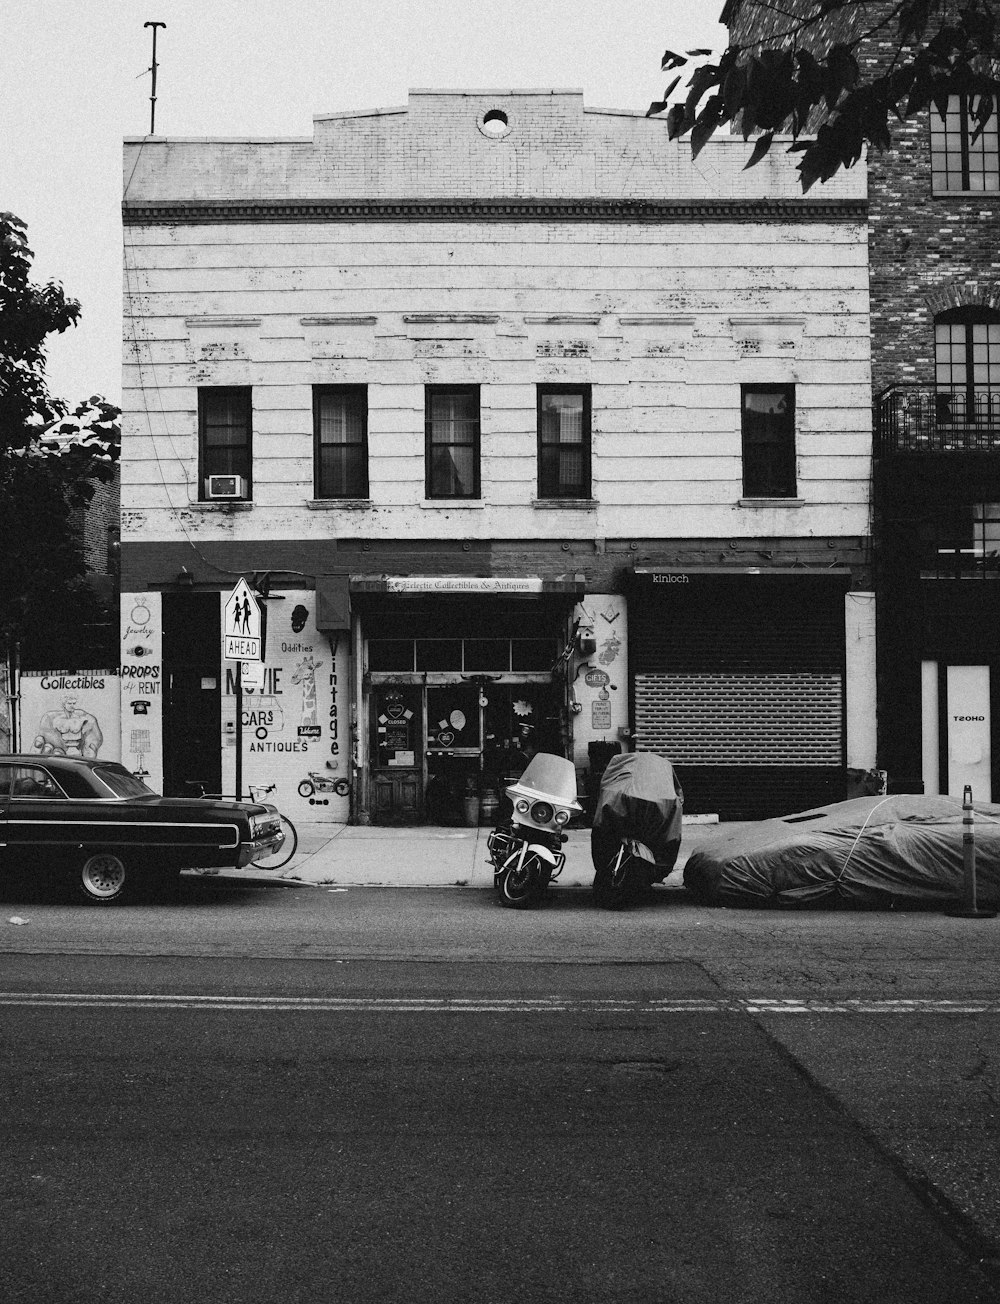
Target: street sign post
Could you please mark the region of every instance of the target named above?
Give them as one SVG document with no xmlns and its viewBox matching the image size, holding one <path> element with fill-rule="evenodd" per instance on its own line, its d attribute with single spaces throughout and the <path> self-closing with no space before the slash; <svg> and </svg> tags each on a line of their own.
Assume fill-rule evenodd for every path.
<svg viewBox="0 0 1000 1304">
<path fill-rule="evenodd" d="M 263 619 L 261 606 L 257 596 L 250 589 L 245 580 L 241 578 L 226 601 L 223 624 L 223 655 L 225 659 L 241 661 L 264 661 Z"/>
<path fill-rule="evenodd" d="M 261 691 L 264 681 L 264 665 L 262 661 L 241 661 L 240 666 L 240 677 L 243 690 L 252 693 Z"/>
<path fill-rule="evenodd" d="M 241 577 L 226 600 L 223 619 L 222 655 L 224 659 L 236 661 L 235 680 L 236 713 L 235 730 L 235 784 L 237 800 L 242 800 L 242 733 L 243 667 L 253 667 L 247 686 L 252 692 L 262 685 L 265 644 L 265 626 L 264 615 L 258 596 L 252 592 L 246 581 Z"/>
</svg>

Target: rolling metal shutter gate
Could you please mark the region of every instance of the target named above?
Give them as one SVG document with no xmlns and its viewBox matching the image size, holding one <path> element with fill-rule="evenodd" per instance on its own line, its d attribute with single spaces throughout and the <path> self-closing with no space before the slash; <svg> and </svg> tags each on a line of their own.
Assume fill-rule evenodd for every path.
<svg viewBox="0 0 1000 1304">
<path fill-rule="evenodd" d="M 685 809 L 692 813 L 712 811 L 727 819 L 755 819 L 781 815 L 845 797 L 844 741 L 844 579 L 777 575 L 731 575 L 687 573 L 687 578 L 638 577 L 629 605 L 630 653 L 634 690 L 633 713 L 636 748 L 664 754 L 676 765 L 685 795 Z"/>
</svg>

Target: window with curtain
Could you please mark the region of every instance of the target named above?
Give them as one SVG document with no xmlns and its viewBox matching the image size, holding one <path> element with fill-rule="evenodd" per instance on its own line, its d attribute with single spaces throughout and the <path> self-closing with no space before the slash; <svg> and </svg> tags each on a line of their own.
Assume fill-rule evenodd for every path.
<svg viewBox="0 0 1000 1304">
<path fill-rule="evenodd" d="M 937 418 L 940 424 L 1000 427 L 1000 313 L 987 308 L 966 307 L 949 310 L 935 317 L 935 369 Z"/>
<path fill-rule="evenodd" d="M 537 399 L 538 455 L 538 498 L 589 498 L 591 494 L 591 397 L 590 386 L 539 385 Z"/>
<path fill-rule="evenodd" d="M 480 394 L 478 385 L 457 386 L 427 386 L 425 392 L 425 433 L 426 437 L 425 488 L 427 498 L 478 498 L 480 494 Z"/>
<path fill-rule="evenodd" d="M 201 387 L 198 392 L 199 443 L 200 468 L 199 481 L 201 500 L 207 499 L 207 477 L 214 475 L 239 475 L 245 478 L 248 498 L 252 497 L 252 462 L 251 387 Z"/>
<path fill-rule="evenodd" d="M 796 497 L 795 449 L 795 385 L 742 385 L 742 402 L 743 494 L 747 497 Z"/>
<path fill-rule="evenodd" d="M 367 498 L 369 492 L 367 436 L 367 386 L 362 385 L 314 386 L 313 395 L 314 423 L 314 494 L 317 499 L 350 498 Z"/>
<path fill-rule="evenodd" d="M 998 118 L 996 109 L 981 129 L 974 116 L 977 97 L 966 94 L 950 95 L 946 112 L 943 116 L 932 106 L 930 118 L 930 143 L 932 178 L 932 192 L 936 194 L 962 191 L 997 192 L 1000 187 L 1000 139 L 998 135 Z"/>
</svg>

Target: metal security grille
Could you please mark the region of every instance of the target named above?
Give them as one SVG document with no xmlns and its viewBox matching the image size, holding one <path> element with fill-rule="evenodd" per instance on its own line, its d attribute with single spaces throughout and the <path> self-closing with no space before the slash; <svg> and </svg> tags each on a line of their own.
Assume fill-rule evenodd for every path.
<svg viewBox="0 0 1000 1304">
<path fill-rule="evenodd" d="M 666 754 L 678 766 L 779 766 L 812 767 L 838 766 L 842 759 L 843 688 L 841 676 L 809 673 L 787 674 L 675 674 L 658 672 L 635 675 L 636 747 Z"/>
</svg>

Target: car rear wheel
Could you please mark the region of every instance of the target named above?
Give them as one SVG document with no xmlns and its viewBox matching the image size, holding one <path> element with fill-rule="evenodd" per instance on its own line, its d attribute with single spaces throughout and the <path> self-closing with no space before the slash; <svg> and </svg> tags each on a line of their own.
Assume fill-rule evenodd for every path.
<svg viewBox="0 0 1000 1304">
<path fill-rule="evenodd" d="M 136 873 L 134 867 L 127 866 L 120 856 L 111 852 L 95 852 L 84 859 L 75 878 L 77 888 L 87 902 L 97 905 L 109 905 L 118 904 L 132 895 L 135 885 Z"/>
</svg>

